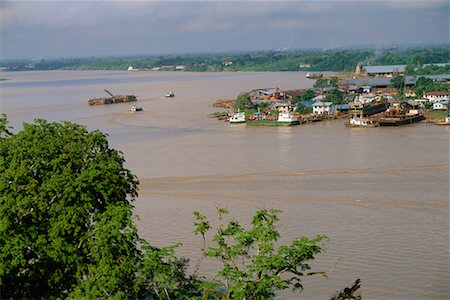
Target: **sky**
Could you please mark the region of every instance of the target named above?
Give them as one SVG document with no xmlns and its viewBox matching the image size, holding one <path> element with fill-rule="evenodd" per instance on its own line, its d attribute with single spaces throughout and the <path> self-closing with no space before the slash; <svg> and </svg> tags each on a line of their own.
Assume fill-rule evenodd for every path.
<svg viewBox="0 0 450 300">
<path fill-rule="evenodd" d="M 287 49 L 336 48 L 370 45 L 376 48 L 416 44 L 449 44 L 450 1 L 420 0 L 372 0 L 346 1 L 338 0 L 294 1 L 151 1 L 10 1 L 0 0 L 0 59 L 111 56 L 199 53 Z"/>
</svg>

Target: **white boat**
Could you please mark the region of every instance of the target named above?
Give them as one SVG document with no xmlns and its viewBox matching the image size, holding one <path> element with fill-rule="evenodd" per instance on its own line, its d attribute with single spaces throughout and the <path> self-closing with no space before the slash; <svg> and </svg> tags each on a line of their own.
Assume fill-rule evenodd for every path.
<svg viewBox="0 0 450 300">
<path fill-rule="evenodd" d="M 246 122 L 245 113 L 246 112 L 236 112 L 238 113 L 234 113 L 229 119 L 230 124 L 235 124 L 244 123 Z"/>
<path fill-rule="evenodd" d="M 135 112 L 142 111 L 144 110 L 140 107 L 135 106 L 137 105 L 132 105 L 130 109 L 131 112 Z"/>
<path fill-rule="evenodd" d="M 361 117 L 353 116 L 345 125 L 348 127 L 376 127 L 380 125 L 376 122 L 370 119 L 365 117 Z"/>
<path fill-rule="evenodd" d="M 167 92 L 165 95 L 166 98 L 170 98 L 175 97 L 175 94 L 172 92 Z"/>
<path fill-rule="evenodd" d="M 294 125 L 299 124 L 299 121 L 297 117 L 291 112 L 285 112 L 283 113 L 279 113 L 277 121 L 280 125 Z"/>
</svg>

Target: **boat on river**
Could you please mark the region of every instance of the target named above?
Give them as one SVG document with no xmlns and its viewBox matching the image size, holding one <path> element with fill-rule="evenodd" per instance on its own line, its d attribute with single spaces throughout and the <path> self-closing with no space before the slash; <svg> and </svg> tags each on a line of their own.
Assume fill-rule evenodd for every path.
<svg viewBox="0 0 450 300">
<path fill-rule="evenodd" d="M 239 124 L 244 123 L 246 122 L 245 113 L 246 112 L 241 112 L 237 111 L 239 112 L 233 114 L 229 119 L 229 123 L 232 124 Z"/>
<path fill-rule="evenodd" d="M 420 114 L 408 115 L 406 114 L 404 115 L 387 116 L 379 119 L 378 122 L 380 126 L 400 126 L 419 122 L 426 119 L 422 114 Z"/>
<path fill-rule="evenodd" d="M 95 98 L 88 100 L 89 105 L 102 105 L 113 104 L 118 103 L 133 102 L 137 101 L 137 97 L 134 95 L 115 95 L 105 89 L 106 93 L 112 97 L 105 98 L 107 97 Z"/>
<path fill-rule="evenodd" d="M 299 120 L 298 119 L 292 112 L 285 112 L 283 113 L 279 113 L 277 121 L 278 125 L 283 126 L 288 126 L 297 125 L 299 124 Z"/>
<path fill-rule="evenodd" d="M 353 116 L 353 117 L 349 119 L 349 121 L 345 123 L 345 126 L 348 127 L 378 127 L 379 125 L 379 123 L 374 120 L 364 117 Z"/>
<path fill-rule="evenodd" d="M 138 107 L 137 105 L 132 105 L 130 109 L 130 112 L 136 112 L 143 111 L 142 107 Z"/>
<path fill-rule="evenodd" d="M 168 91 L 165 95 L 165 98 L 171 98 L 175 97 L 175 95 L 171 90 L 169 93 Z"/>
</svg>

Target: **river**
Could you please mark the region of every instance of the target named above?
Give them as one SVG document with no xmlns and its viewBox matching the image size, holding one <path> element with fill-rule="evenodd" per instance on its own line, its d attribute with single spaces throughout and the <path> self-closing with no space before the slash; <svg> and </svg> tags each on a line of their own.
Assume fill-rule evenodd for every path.
<svg viewBox="0 0 450 300">
<path fill-rule="evenodd" d="M 0 82 L 1 112 L 7 113 L 11 125 L 18 131 L 23 122 L 30 122 L 37 117 L 55 121 L 67 120 L 86 125 L 90 129 L 99 129 L 109 134 L 110 145 L 124 152 L 126 164 L 140 179 L 140 196 L 134 204 L 139 217 L 138 226 L 141 236 L 156 246 L 166 246 L 176 242 L 184 243 L 177 253 L 192 258 L 192 265 L 200 260 L 201 239 L 193 234 L 193 211 L 198 210 L 213 218 L 216 207 L 227 207 L 233 217 L 245 223 L 257 208 L 277 208 L 283 211 L 279 228 L 282 235 L 281 242 L 287 243 L 299 235 L 314 236 L 321 233 L 329 236 L 327 250 L 312 263 L 313 270 L 330 271 L 328 278 L 314 276 L 304 279 L 305 290 L 301 294 L 279 293 L 279 299 L 327 299 L 338 290 L 350 285 L 359 277 L 362 282 L 363 299 L 449 299 L 449 147 L 450 127 L 422 123 L 396 128 L 346 128 L 341 119 L 287 128 L 235 126 L 206 117 L 211 112 L 223 110 L 211 107 L 217 98 L 234 98 L 238 93 L 252 89 L 277 86 L 283 89 L 306 88 L 314 84 L 301 72 L 265 73 L 116 72 L 110 71 L 0 72 L 0 77 L 9 79 Z M 136 94 L 145 112 L 129 114 L 129 104 L 89 107 L 87 99 L 105 96 L 105 88 L 116 94 Z M 201 260 L 200 271 L 213 272 L 216 264 Z M 173 91 L 177 97 L 167 99 L 162 97 L 167 91 Z"/>
</svg>

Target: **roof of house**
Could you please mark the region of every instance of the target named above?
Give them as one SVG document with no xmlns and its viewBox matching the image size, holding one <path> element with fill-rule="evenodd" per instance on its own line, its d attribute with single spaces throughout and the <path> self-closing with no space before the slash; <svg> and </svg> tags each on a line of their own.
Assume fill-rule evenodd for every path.
<svg viewBox="0 0 450 300">
<path fill-rule="evenodd" d="M 379 66 L 365 66 L 363 67 L 367 73 L 371 74 L 372 73 L 387 73 L 400 72 L 404 72 L 405 70 L 405 66 L 407 65 L 383 65 Z"/>
<path fill-rule="evenodd" d="M 336 104 L 336 109 L 339 110 L 347 110 L 349 109 L 349 105 L 347 104 L 338 104 L 337 106 Z"/>
<path fill-rule="evenodd" d="M 449 95 L 449 93 L 447 92 L 435 91 L 431 91 L 433 92 L 428 92 L 423 95 L 428 96 L 442 96 Z"/>
<path fill-rule="evenodd" d="M 311 106 L 317 101 L 309 100 L 303 100 L 305 101 L 300 101 L 300 104 L 304 106 Z"/>
<path fill-rule="evenodd" d="M 313 106 L 328 106 L 326 107 L 331 106 L 335 104 L 332 102 L 325 102 L 317 101 L 313 103 Z"/>
<path fill-rule="evenodd" d="M 439 103 L 444 105 L 448 105 L 449 104 L 449 100 L 444 100 L 434 103 L 437 104 Z"/>
<path fill-rule="evenodd" d="M 390 85 L 391 85 L 391 79 L 393 78 L 382 77 L 378 78 L 364 77 L 362 78 L 354 78 L 346 79 L 342 80 L 342 85 L 346 85 L 369 86 L 382 87 L 386 87 Z M 412 76 L 406 76 L 405 79 L 405 85 L 411 85 L 415 84 L 415 81 Z"/>
<path fill-rule="evenodd" d="M 285 102 L 277 102 L 273 105 L 275 108 L 282 107 L 291 107 L 295 105 Z"/>
</svg>

